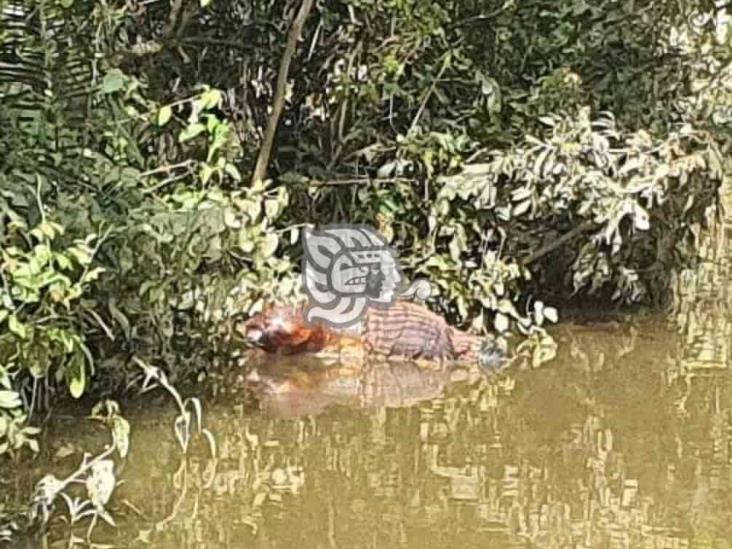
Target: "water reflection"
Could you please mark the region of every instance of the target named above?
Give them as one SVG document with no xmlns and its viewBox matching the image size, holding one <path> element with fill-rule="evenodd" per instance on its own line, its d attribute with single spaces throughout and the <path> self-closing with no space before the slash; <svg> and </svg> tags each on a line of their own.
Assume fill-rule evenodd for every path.
<svg viewBox="0 0 732 549">
<path fill-rule="evenodd" d="M 449 386 L 477 382 L 483 375 L 477 367 L 454 364 L 400 362 L 389 363 L 377 362 L 364 365 L 361 358 L 350 365 L 328 366 L 319 360 L 300 356 L 275 358 L 270 355 L 264 355 L 249 361 L 246 367 L 246 376 L 239 375 L 234 383 L 230 382 L 230 372 L 215 383 L 240 391 L 243 386 L 251 390 L 263 410 L 276 417 L 301 417 L 307 415 L 318 415 L 328 408 L 338 405 L 354 408 L 383 408 L 408 407 L 424 401 L 440 397 Z"/>
</svg>

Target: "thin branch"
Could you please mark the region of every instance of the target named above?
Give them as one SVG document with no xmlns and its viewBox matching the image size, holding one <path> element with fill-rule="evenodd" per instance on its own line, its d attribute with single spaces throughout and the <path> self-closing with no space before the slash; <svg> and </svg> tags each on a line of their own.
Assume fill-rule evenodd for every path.
<svg viewBox="0 0 732 549">
<path fill-rule="evenodd" d="M 395 177 L 396 178 L 354 178 L 350 179 L 328 180 L 323 181 L 319 180 L 309 180 L 305 183 L 311 186 L 331 186 L 352 185 L 383 184 L 406 183 L 413 181 L 412 179 Z"/>
<path fill-rule="evenodd" d="M 166 39 L 174 34 L 175 27 L 178 17 L 183 6 L 183 0 L 171 0 L 171 8 L 169 14 L 168 20 L 164 26 L 163 31 L 163 35 Z"/>
<path fill-rule="evenodd" d="M 195 163 L 189 159 L 187 160 L 173 164 L 167 164 L 141 173 L 139 177 L 148 177 L 156 174 L 163 173 L 167 174 L 174 170 L 187 167 Z"/>
<path fill-rule="evenodd" d="M 251 44 L 245 44 L 240 41 L 224 39 L 206 36 L 194 36 L 190 37 L 185 37 L 178 40 L 179 43 L 187 44 L 218 45 L 225 46 L 236 49 L 241 49 L 249 51 L 254 49 Z"/>
<path fill-rule="evenodd" d="M 541 258 L 555 250 L 576 237 L 576 236 L 593 228 L 594 224 L 591 220 L 587 220 L 582 223 L 563 235 L 537 250 L 520 261 L 521 265 L 526 266 Z"/>
<path fill-rule="evenodd" d="M 314 0 L 303 0 L 297 15 L 294 19 L 287 38 L 287 43 L 281 59 L 272 108 L 266 128 L 262 146 L 259 152 L 252 177 L 252 184 L 265 179 L 275 135 L 280 117 L 284 106 L 288 74 L 291 61 L 295 52 L 297 42 L 300 36 L 306 19 L 314 4 Z"/>
<path fill-rule="evenodd" d="M 442 65 L 436 77 L 431 84 L 423 98 L 416 114 L 407 132 L 408 135 L 412 133 L 415 129 L 431 96 L 435 90 L 437 85 L 441 80 L 443 75 L 449 64 L 449 57 L 442 59 Z M 448 51 L 448 56 L 451 54 Z"/>
</svg>

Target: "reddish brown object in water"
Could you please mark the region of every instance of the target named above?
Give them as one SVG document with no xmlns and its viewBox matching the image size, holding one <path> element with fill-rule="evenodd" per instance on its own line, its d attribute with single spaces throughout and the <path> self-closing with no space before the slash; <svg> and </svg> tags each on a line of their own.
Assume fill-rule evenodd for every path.
<svg viewBox="0 0 732 549">
<path fill-rule="evenodd" d="M 303 307 L 274 306 L 256 315 L 244 325 L 245 336 L 269 353 L 288 355 L 328 352 L 366 354 L 392 359 L 396 358 L 421 360 L 483 362 L 488 351 L 490 360 L 495 361 L 500 353 L 493 348 L 486 351 L 483 339 L 449 326 L 443 318 L 421 305 L 400 301 L 387 308 L 369 308 L 358 326 L 352 329 L 339 330 L 320 324 L 309 323 L 305 320 Z"/>
</svg>

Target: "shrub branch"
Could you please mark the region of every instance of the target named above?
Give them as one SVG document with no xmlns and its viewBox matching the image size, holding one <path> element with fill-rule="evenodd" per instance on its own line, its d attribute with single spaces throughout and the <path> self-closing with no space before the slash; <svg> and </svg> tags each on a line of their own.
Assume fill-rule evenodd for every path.
<svg viewBox="0 0 732 549">
<path fill-rule="evenodd" d="M 296 45 L 307 17 L 313 6 L 313 0 L 303 0 L 301 5 L 288 34 L 286 46 L 281 59 L 271 113 L 268 120 L 261 149 L 258 155 L 251 181 L 253 184 L 265 178 L 275 134 L 284 104 L 289 67 L 295 51 Z"/>
</svg>

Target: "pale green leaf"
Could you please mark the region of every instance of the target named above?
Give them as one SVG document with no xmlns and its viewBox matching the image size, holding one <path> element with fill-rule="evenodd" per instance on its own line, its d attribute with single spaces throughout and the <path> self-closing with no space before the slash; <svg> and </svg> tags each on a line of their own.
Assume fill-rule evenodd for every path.
<svg viewBox="0 0 732 549">
<path fill-rule="evenodd" d="M 127 78 L 119 69 L 111 69 L 104 77 L 102 83 L 102 89 L 104 93 L 109 94 L 122 90 L 125 85 Z"/>
<path fill-rule="evenodd" d="M 224 167 L 225 172 L 237 182 L 241 182 L 242 179 L 239 171 L 235 165 L 227 162 Z"/>
<path fill-rule="evenodd" d="M 162 127 L 171 119 L 172 115 L 172 108 L 167 105 L 161 108 L 158 112 L 157 119 L 157 125 Z"/>
<path fill-rule="evenodd" d="M 8 327 L 11 332 L 19 337 L 19 338 L 24 339 L 27 333 L 26 325 L 19 321 L 15 315 L 11 315 L 8 319 Z"/>
<path fill-rule="evenodd" d="M 16 391 L 8 390 L 0 390 L 0 408 L 13 409 L 21 406 L 22 402 L 19 395 Z"/>
<path fill-rule="evenodd" d="M 495 316 L 494 321 L 494 326 L 496 330 L 500 333 L 507 331 L 509 327 L 509 318 L 502 313 L 498 312 Z"/>
<path fill-rule="evenodd" d="M 276 250 L 278 246 L 279 240 L 278 236 L 274 233 L 267 233 L 265 237 L 261 247 L 261 252 L 264 258 L 268 258 L 272 256 Z"/>
<path fill-rule="evenodd" d="M 206 130 L 206 126 L 200 123 L 193 123 L 186 127 L 179 135 L 178 141 L 182 143 L 190 140 L 194 138 Z"/>
<path fill-rule="evenodd" d="M 552 307 L 545 307 L 543 313 L 545 318 L 549 321 L 553 323 L 559 322 L 558 321 L 558 313 L 556 308 Z"/>
<path fill-rule="evenodd" d="M 77 399 L 81 397 L 85 390 L 86 384 L 86 375 L 84 361 L 80 355 L 76 355 L 69 363 L 67 373 L 67 377 L 69 390 L 72 397 Z"/>
</svg>

